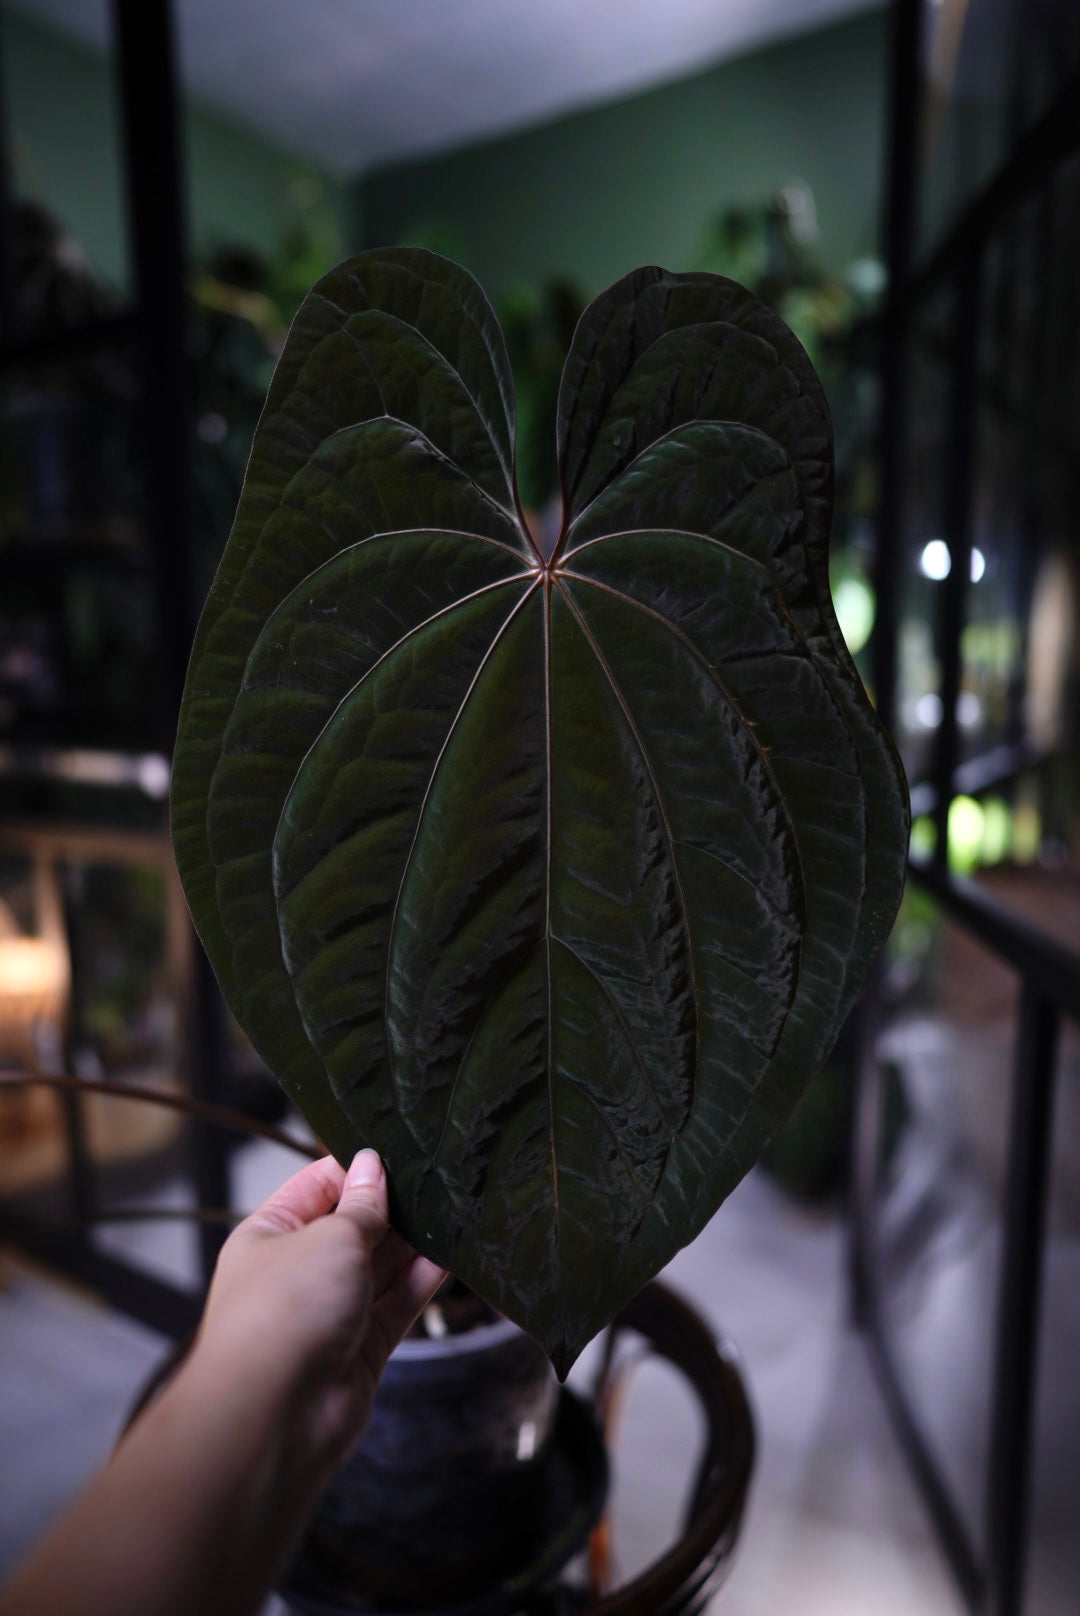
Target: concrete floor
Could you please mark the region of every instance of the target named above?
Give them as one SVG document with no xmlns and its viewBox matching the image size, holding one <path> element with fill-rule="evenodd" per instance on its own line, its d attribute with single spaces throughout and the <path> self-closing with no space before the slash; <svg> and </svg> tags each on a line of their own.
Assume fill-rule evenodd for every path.
<svg viewBox="0 0 1080 1616">
<path fill-rule="evenodd" d="M 716 1606 L 730 1616 L 960 1616 L 960 1608 L 901 1459 L 862 1345 L 847 1323 L 843 1286 L 844 1236 L 834 1214 L 799 1209 L 759 1171 L 745 1182 L 694 1244 L 678 1256 L 666 1275 L 741 1351 L 758 1424 L 758 1464 L 739 1556 Z M 167 1348 L 162 1339 L 23 1264 L 9 1263 L 0 1311 L 0 1576 L 108 1452 L 135 1393 Z M 648 1364 L 638 1372 L 621 1433 L 614 1504 L 615 1551 L 621 1573 L 631 1575 L 662 1551 L 674 1533 L 697 1436 L 689 1395 L 670 1371 Z M 181 1226 L 124 1226 L 102 1231 L 101 1239 L 181 1278 L 195 1273 L 192 1231 Z M 262 1144 L 246 1147 L 237 1159 L 236 1203 L 248 1207 L 293 1169 L 294 1157 Z"/>
</svg>

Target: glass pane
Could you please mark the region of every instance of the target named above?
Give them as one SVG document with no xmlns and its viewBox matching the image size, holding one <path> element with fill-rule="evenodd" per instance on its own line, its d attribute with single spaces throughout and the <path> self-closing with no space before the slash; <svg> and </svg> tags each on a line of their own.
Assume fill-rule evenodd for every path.
<svg viewBox="0 0 1080 1616">
<path fill-rule="evenodd" d="M 154 590 L 147 538 L 140 515 L 141 491 L 138 469 L 138 372 L 132 343 L 124 342 L 21 366 L 0 383 L 0 559 L 6 583 L 0 601 L 0 743 L 150 748 L 160 744 L 157 699 L 160 653 L 155 632 Z"/>
<path fill-rule="evenodd" d="M 919 253 L 929 252 L 966 204 L 991 180 L 1007 159 L 1018 137 L 1053 106 L 1080 60 L 1080 14 L 1073 0 L 925 0 L 923 11 L 923 89 L 921 115 Z"/>
<path fill-rule="evenodd" d="M 995 746 L 1020 739 L 1023 672 L 1023 626 L 1039 544 L 1030 529 L 1029 467 L 1031 392 L 1037 372 L 1033 352 L 1030 205 L 1006 232 L 992 241 L 985 258 L 977 357 L 979 381 L 972 505 L 972 550 L 967 588 L 966 622 L 960 641 L 959 758 L 985 757 Z"/>
<path fill-rule="evenodd" d="M 85 0 L 77 7 L 63 7 L 78 28 L 60 27 L 27 9 L 3 8 L 3 90 L 12 158 L 18 274 L 17 308 L 21 335 L 28 336 L 83 323 L 92 316 L 112 311 L 126 301 L 130 290 L 121 148 L 121 118 L 111 45 L 109 0 Z"/>
<path fill-rule="evenodd" d="M 897 742 L 912 786 L 926 780 L 932 771 L 935 737 L 941 722 L 940 661 L 937 639 L 940 588 L 948 566 L 944 529 L 944 446 L 948 430 L 949 334 L 952 322 L 952 297 L 946 292 L 933 298 L 916 323 L 910 358 L 905 520 L 899 607 Z"/>
<path fill-rule="evenodd" d="M 1014 9 L 1022 25 L 1014 30 L 1011 42 L 1013 55 L 1012 81 L 1017 127 L 1022 129 L 1046 112 L 1080 61 L 1080 13 L 1073 0 L 1022 0 Z"/>
<path fill-rule="evenodd" d="M 928 0 L 923 9 L 924 75 L 921 114 L 920 210 L 918 237 L 922 252 L 931 248 L 966 202 L 974 195 L 998 167 L 1005 150 L 1009 85 L 1009 47 L 1012 0 Z"/>
<path fill-rule="evenodd" d="M 879 1043 L 884 1099 L 883 1163 L 877 1214 L 878 1260 L 884 1326 L 917 1418 L 976 1543 L 982 1545 L 992 1366 L 1001 1245 L 1001 1204 L 1005 1177 L 1018 990 L 1014 977 L 966 931 L 946 921 L 934 901 L 913 888 L 908 892 L 890 948 L 889 980 L 901 1005 Z"/>
<path fill-rule="evenodd" d="M 3 18 L 4 105 L 12 154 L 13 204 L 9 247 L 14 285 L 14 315 L 9 336 L 25 350 L 8 362 L 0 389 L 0 562 L 6 584 L 0 602 L 0 742 L 22 749 L 44 746 L 159 750 L 167 743 L 159 710 L 159 663 L 151 549 L 141 510 L 139 366 L 135 341 L 122 333 L 129 302 L 126 213 L 110 7 L 105 0 L 89 0 L 69 29 L 9 8 Z"/>
<path fill-rule="evenodd" d="M 165 861 L 138 862 L 132 848 L 125 857 L 105 855 L 65 861 L 64 878 L 72 961 L 71 1060 L 77 1075 L 91 1080 L 107 1078 L 137 1090 L 141 1086 L 181 1093 L 184 1089 L 179 1011 L 190 961 L 174 884 Z M 188 1171 L 191 1158 L 190 1126 L 177 1112 L 152 1104 L 97 1095 L 85 1102 L 88 1147 L 97 1172 L 101 1212 L 128 1214 L 136 1206 L 170 1211 L 195 1204 Z M 166 1278 L 195 1285 L 199 1275 L 194 1227 L 186 1222 L 161 1220 L 132 1223 L 126 1219 L 94 1228 L 93 1241 Z"/>
<path fill-rule="evenodd" d="M 1062 168 L 1032 218 L 1032 302 L 1039 306 L 1031 427 L 1024 447 L 1031 460 L 1026 470 L 1031 514 L 1026 538 L 1037 540 L 1026 596 L 1025 670 L 1022 706 L 1023 729 L 1035 754 L 1045 758 L 1050 794 L 1042 805 L 1045 821 L 1043 840 L 1056 842 L 1058 858 L 1080 864 L 1076 809 L 1077 762 L 1080 757 L 1080 705 L 1076 700 L 1080 614 L 1080 572 L 1076 525 L 1076 469 L 1080 459 L 1080 424 L 1075 407 L 1080 369 L 1080 158 L 1075 158 Z"/>
<path fill-rule="evenodd" d="M 1080 1455 L 1075 1436 L 1080 1427 L 1080 1378 L 1075 1371 L 1080 1349 L 1080 1029 L 1068 1020 L 1063 1026 L 1055 1096 L 1053 1142 L 1037 1375 L 1031 1525 L 1026 1612 L 1031 1616 L 1072 1616 L 1080 1583 L 1080 1541 L 1075 1526 L 1080 1517 Z"/>
<path fill-rule="evenodd" d="M 185 1091 L 181 1014 L 190 966 L 190 945 L 179 893 L 163 839 L 138 839 L 123 831 L 68 836 L 59 869 L 71 971 L 66 1058 L 75 1074 L 91 1083 L 105 1079 L 135 1090 L 145 1087 L 180 1094 Z M 94 1211 L 119 1217 L 92 1227 L 93 1243 L 164 1278 L 194 1287 L 200 1281 L 195 1227 L 186 1221 L 129 1219 L 134 1209 L 174 1210 L 192 1205 L 190 1124 L 176 1111 L 151 1103 L 92 1094 L 80 1101 L 87 1153 L 94 1170 Z"/>
<path fill-rule="evenodd" d="M 1080 734 L 1075 696 L 1080 590 L 1075 531 L 1076 467 L 1080 454 L 1077 421 L 1072 404 L 1080 378 L 1080 304 L 1075 267 L 1080 258 L 1080 161 L 1072 161 L 1010 218 L 990 246 L 979 346 L 980 390 L 973 518 L 973 550 L 966 625 L 961 639 L 960 756 L 957 790 L 980 801 L 959 806 L 973 824 L 985 810 L 997 821 L 982 862 L 1007 856 L 1059 866 L 1076 862 L 1076 789 Z M 1025 756 L 1039 761 L 1026 780 L 1015 776 Z"/>
</svg>

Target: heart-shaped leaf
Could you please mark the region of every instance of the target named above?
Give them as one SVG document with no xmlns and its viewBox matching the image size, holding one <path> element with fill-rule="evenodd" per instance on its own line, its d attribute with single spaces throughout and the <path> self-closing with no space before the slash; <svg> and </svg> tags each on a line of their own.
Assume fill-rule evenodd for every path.
<svg viewBox="0 0 1080 1616">
<path fill-rule="evenodd" d="M 314 287 L 293 324 L 258 430 L 235 525 L 199 628 L 182 711 L 172 795 L 176 854 L 196 922 L 232 1010 L 319 1134 L 341 1159 L 372 1143 L 387 1161 L 395 1220 L 407 1237 L 536 1335 L 564 1374 L 583 1344 L 698 1230 L 753 1163 L 828 1052 L 897 910 L 907 841 L 907 790 L 894 749 L 869 707 L 832 613 L 827 578 L 832 449 L 826 405 L 807 358 L 782 322 L 742 288 L 716 277 L 638 270 L 597 299 L 582 318 L 564 371 L 557 432 L 566 521 L 552 557 L 537 553 L 520 518 L 513 482 L 513 388 L 500 331 L 480 290 L 466 272 L 427 252 L 402 248 L 354 257 Z"/>
</svg>

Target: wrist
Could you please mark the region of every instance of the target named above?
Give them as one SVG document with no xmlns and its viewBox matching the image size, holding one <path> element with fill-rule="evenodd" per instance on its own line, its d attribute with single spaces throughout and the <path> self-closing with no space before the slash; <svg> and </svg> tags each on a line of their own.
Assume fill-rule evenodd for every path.
<svg viewBox="0 0 1080 1616">
<path fill-rule="evenodd" d="M 289 1374 L 274 1360 L 237 1370 L 237 1360 L 214 1350 L 213 1344 L 198 1337 L 191 1351 L 146 1417 L 167 1433 L 165 1439 L 198 1456 L 199 1466 L 212 1462 L 223 1485 L 231 1485 L 236 1492 L 250 1495 L 255 1508 L 276 1508 L 276 1500 L 313 1499 L 328 1477 L 332 1461 L 308 1407 L 310 1400 L 298 1376 Z"/>
</svg>

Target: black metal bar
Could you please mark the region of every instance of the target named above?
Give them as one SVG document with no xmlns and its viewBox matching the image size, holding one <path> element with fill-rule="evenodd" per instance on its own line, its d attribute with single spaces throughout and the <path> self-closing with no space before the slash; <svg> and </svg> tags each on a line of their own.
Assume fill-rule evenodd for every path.
<svg viewBox="0 0 1080 1616">
<path fill-rule="evenodd" d="M 192 484 L 192 384 L 187 354 L 186 253 L 178 101 L 170 11 L 167 0 L 113 0 L 127 167 L 127 188 L 137 306 L 142 334 L 146 468 L 145 508 L 157 573 L 158 607 L 165 675 L 161 695 L 161 745 L 170 750 L 199 604 L 194 555 L 194 498 Z M 223 1016 L 217 987 L 199 949 L 190 1019 L 191 1087 L 195 1096 L 215 1103 L 223 1092 L 226 1060 Z M 194 1175 L 199 1203 L 226 1206 L 230 1203 L 227 1152 L 220 1137 L 195 1129 L 192 1145 Z M 209 1276 L 221 1244 L 221 1230 L 205 1226 L 200 1233 L 204 1269 Z"/>
<path fill-rule="evenodd" d="M 1042 296 L 1037 299 L 1032 336 L 1032 352 L 1027 358 L 1028 381 L 1019 457 L 1018 542 L 1013 558 L 1013 595 L 1020 634 L 1019 656 L 1008 693 L 1007 732 L 1011 740 L 1021 735 L 1024 727 L 1024 690 L 1031 628 L 1030 610 L 1044 548 L 1043 507 L 1048 440 L 1053 430 L 1053 410 L 1048 397 L 1048 371 L 1051 364 L 1051 326 L 1052 304 L 1046 284 L 1053 260 L 1056 218 L 1055 184 L 1051 178 L 1038 202 L 1038 248 L 1034 255 Z M 1077 473 L 1074 438 L 1069 462 Z M 1014 287 L 1014 300 L 1020 302 Z"/>
<path fill-rule="evenodd" d="M 884 965 L 880 955 L 873 966 L 867 984 L 854 1010 L 854 1104 L 852 1108 L 848 1199 L 849 1235 L 847 1256 L 851 1321 L 856 1328 L 869 1328 L 877 1306 L 876 1270 L 874 1240 L 875 1216 L 882 1123 L 881 1084 L 875 1052 L 882 1016 L 882 984 Z"/>
<path fill-rule="evenodd" d="M 1075 445 L 1070 435 L 1072 422 L 1058 422 L 1052 413 L 1044 407 L 1037 414 L 1041 450 L 1057 458 L 1056 474 L 1068 479 L 1080 489 L 1080 468 L 1076 461 Z M 1017 427 L 1027 427 L 1030 422 L 1030 388 L 1027 396 L 1020 399 L 1001 378 L 991 375 L 980 362 L 979 388 L 982 403 L 1002 421 Z M 912 329 L 910 340 L 945 369 L 953 364 L 954 344 L 951 334 L 916 325 Z"/>
<path fill-rule="evenodd" d="M 955 274 L 958 264 L 971 253 L 980 251 L 988 238 L 1016 205 L 1024 200 L 1055 167 L 1080 148 L 1080 71 L 1073 72 L 1065 82 L 1048 110 L 1021 135 L 1007 160 L 993 179 L 962 212 L 925 264 L 917 269 L 902 292 L 908 305 L 925 299 L 926 295 Z"/>
<path fill-rule="evenodd" d="M 875 698 L 879 715 L 889 730 L 895 728 L 895 690 L 897 647 L 897 608 L 903 542 L 905 461 L 907 451 L 906 400 L 908 381 L 907 334 L 907 293 L 916 215 L 917 136 L 922 0 L 897 0 L 892 9 L 886 208 L 883 236 L 888 279 L 881 329 L 880 491 L 873 575 L 876 605 L 872 667 Z"/>
<path fill-rule="evenodd" d="M 878 714 L 889 729 L 894 729 L 897 649 L 897 611 L 904 528 L 903 497 L 907 446 L 906 403 L 908 380 L 905 290 L 909 275 L 916 206 L 916 142 L 922 24 L 922 0 L 893 0 L 889 62 L 886 210 L 882 221 L 883 251 L 889 274 L 882 316 L 880 340 L 881 397 L 878 448 L 880 482 L 873 570 L 876 611 L 872 645 L 872 681 Z M 871 1306 L 868 1291 L 873 1282 L 872 1241 L 879 1119 L 877 1076 L 873 1051 L 880 1008 L 881 967 L 876 966 L 856 1012 L 854 1047 L 855 1080 L 851 1140 L 849 1279 L 851 1286 L 850 1304 L 855 1322 L 863 1322 Z"/>
<path fill-rule="evenodd" d="M 888 134 L 885 211 L 882 222 L 883 252 L 888 271 L 888 285 L 881 319 L 880 348 L 881 399 L 878 448 L 880 482 L 873 570 L 876 610 L 872 647 L 872 679 L 878 715 L 890 730 L 894 728 L 897 650 L 897 613 L 904 529 L 903 493 L 905 480 L 908 355 L 905 293 L 909 274 L 916 213 L 917 137 L 922 22 L 922 0 L 893 0 L 888 65 Z M 876 965 L 857 1008 L 854 1041 L 855 1080 L 851 1140 L 849 1275 L 851 1311 L 856 1324 L 866 1324 L 872 1311 L 874 1274 L 872 1248 L 880 1120 L 879 1092 L 874 1048 L 880 1015 L 881 964 Z"/>
<path fill-rule="evenodd" d="M 186 250 L 183 201 L 184 193 L 169 0 L 112 0 L 123 119 L 127 205 L 144 386 L 141 417 L 146 472 L 144 506 L 148 539 L 157 573 L 164 678 L 161 741 L 166 750 L 171 742 L 197 612 L 192 565 L 194 513 L 191 468 L 193 448 L 192 382 L 187 352 Z"/>
<path fill-rule="evenodd" d="M 988 1616 L 1019 1616 L 1023 1599 L 1044 1234 L 1047 1204 L 1058 1018 L 1056 1010 L 1029 980 L 1022 989 L 1019 1032 L 1016 1049 L 1005 1218 L 1005 1253 L 999 1305 L 988 1493 Z"/>
<path fill-rule="evenodd" d="M 114 1307 L 154 1329 L 179 1339 L 188 1335 L 197 1325 L 201 1312 L 200 1298 L 118 1259 L 85 1242 L 40 1227 L 32 1221 L 6 1211 L 0 1214 L 0 1239 L 18 1246 L 19 1250 L 100 1293 Z"/>
<path fill-rule="evenodd" d="M 944 498 L 945 535 L 951 562 L 940 591 L 937 633 L 940 665 L 942 717 L 937 731 L 935 752 L 936 828 L 935 861 L 942 872 L 948 868 L 948 819 L 958 755 L 958 702 L 961 678 L 961 644 L 971 566 L 972 541 L 971 530 L 977 420 L 977 354 L 981 297 L 981 259 L 972 251 L 959 263 L 954 290 L 955 363 L 952 374 Z"/>
<path fill-rule="evenodd" d="M 18 329 L 17 293 L 12 256 L 13 230 L 12 142 L 7 110 L 3 31 L 5 18 L 5 7 L 0 0 L 0 339 L 7 341 L 13 339 Z"/>
<path fill-rule="evenodd" d="M 873 1366 L 902 1449 L 936 1529 L 940 1544 L 965 1602 L 972 1613 L 981 1610 L 985 1592 L 985 1577 L 968 1530 L 956 1507 L 930 1446 L 912 1410 L 911 1402 L 895 1366 L 876 1304 L 865 1323 L 867 1341 Z"/>
<path fill-rule="evenodd" d="M 208 1103 L 193 1096 L 162 1089 L 104 1079 L 83 1079 L 70 1074 L 11 1071 L 0 1069 L 0 1090 L 41 1085 L 75 1095 L 102 1095 L 127 1100 L 133 1103 L 155 1105 L 176 1111 L 192 1119 L 236 1132 L 247 1138 L 262 1138 L 294 1151 L 308 1159 L 314 1159 L 323 1154 L 322 1148 L 245 1114 Z"/>
<path fill-rule="evenodd" d="M 908 353 L 906 299 L 916 212 L 917 138 L 922 21 L 922 0 L 894 0 L 891 12 L 885 206 L 881 230 L 888 282 L 881 320 L 879 361 L 881 393 L 878 447 L 880 481 L 873 569 L 876 612 L 871 650 L 873 690 L 879 716 L 890 730 L 895 728 L 898 604 L 904 531 L 903 498 L 907 444 Z M 856 1326 L 868 1328 L 875 1313 L 874 1222 L 880 1128 L 880 1090 L 875 1051 L 881 1011 L 882 964 L 877 961 L 855 1012 L 854 1089 L 850 1142 L 851 1155 L 848 1262 L 851 1315 Z"/>
<path fill-rule="evenodd" d="M 77 1093 L 68 1092 L 61 1095 L 67 1130 L 68 1154 L 68 1175 L 72 1212 L 78 1222 L 88 1222 L 99 1208 L 97 1174 L 89 1150 L 82 1100 Z M 69 866 L 58 868 L 54 862 L 51 867 L 51 880 L 59 883 L 59 895 L 68 947 L 70 978 L 64 1057 L 69 1068 L 74 1069 L 73 1055 L 77 1032 L 84 1017 L 82 954 L 77 924 L 77 905 L 74 887 L 79 879 L 78 872 Z"/>
<path fill-rule="evenodd" d="M 225 1015 L 220 993 L 208 960 L 197 940 L 192 997 L 190 1064 L 192 1094 L 202 1101 L 217 1104 L 224 1092 L 227 1061 Z M 192 1133 L 192 1153 L 198 1204 L 230 1207 L 232 1203 L 228 1147 L 225 1135 L 215 1130 L 193 1128 Z M 204 1226 L 198 1231 L 204 1274 L 209 1282 L 226 1234 L 222 1227 Z"/>
<path fill-rule="evenodd" d="M 1080 955 L 1042 931 L 969 880 L 943 875 L 935 865 L 913 858 L 909 860 L 909 875 L 932 892 L 952 918 L 964 925 L 983 944 L 1030 983 L 1037 983 L 1040 994 L 1059 1012 L 1080 1022 Z"/>
<path fill-rule="evenodd" d="M 1058 748 L 1039 747 L 1024 738 L 1014 742 L 1006 742 L 957 765 L 952 778 L 951 792 L 977 796 L 1002 789 L 1014 782 L 1019 775 L 1041 769 L 1060 760 L 1065 754 Z M 936 785 L 928 780 L 910 786 L 912 817 L 934 813 L 938 799 Z"/>
<path fill-rule="evenodd" d="M 11 338 L 0 341 L 0 373 L 60 359 L 67 360 L 98 350 L 115 349 L 117 345 L 135 336 L 139 329 L 137 318 L 130 312 L 121 312 L 84 323 L 24 338 Z"/>
<path fill-rule="evenodd" d="M 1008 15 L 1007 19 L 1008 47 L 1006 58 L 1008 64 L 1007 137 L 1010 146 L 1014 146 L 1022 132 L 1024 91 L 1028 78 L 1028 63 L 1030 40 L 1030 33 L 1023 25 L 1022 8 L 1029 0 L 1008 0 Z"/>
<path fill-rule="evenodd" d="M 1080 1018 L 1080 958 L 975 885 L 950 876 L 946 857 L 949 800 L 956 790 L 986 789 L 1035 764 L 1014 727 L 1008 748 L 958 764 L 957 700 L 961 676 L 960 647 L 972 541 L 972 493 L 979 400 L 979 319 L 984 258 L 995 231 L 1007 225 L 1010 213 L 1050 180 L 1059 164 L 1080 148 L 1080 74 L 1074 73 L 1045 113 L 1023 130 L 1016 74 L 1010 153 L 990 183 L 970 201 L 931 254 L 913 267 L 920 60 L 918 0 L 894 0 L 887 193 L 886 254 L 891 281 L 881 321 L 882 429 L 874 678 L 879 710 L 890 724 L 895 710 L 896 617 L 905 495 L 908 356 L 918 308 L 950 281 L 956 292 L 956 317 L 946 353 L 952 389 L 946 462 L 946 532 L 953 570 L 941 593 L 938 632 L 944 717 L 935 755 L 934 777 L 915 792 L 919 811 L 934 813 L 939 833 L 933 862 L 911 861 L 911 876 L 935 895 L 947 913 L 1022 975 L 1025 1006 L 1017 1055 L 1015 1106 L 989 1483 L 990 1563 L 985 1570 L 890 1354 L 874 1245 L 880 1082 L 872 1049 L 879 1011 L 880 972 L 862 1012 L 863 1054 L 857 1074 L 853 1172 L 851 1270 L 855 1319 L 863 1327 L 893 1422 L 968 1607 L 993 1616 L 1016 1616 L 1021 1603 L 1039 1276 L 1045 1207 L 1053 1033 L 1059 1014 Z M 1013 6 L 1015 62 L 1027 39 L 1022 4 Z"/>
</svg>

